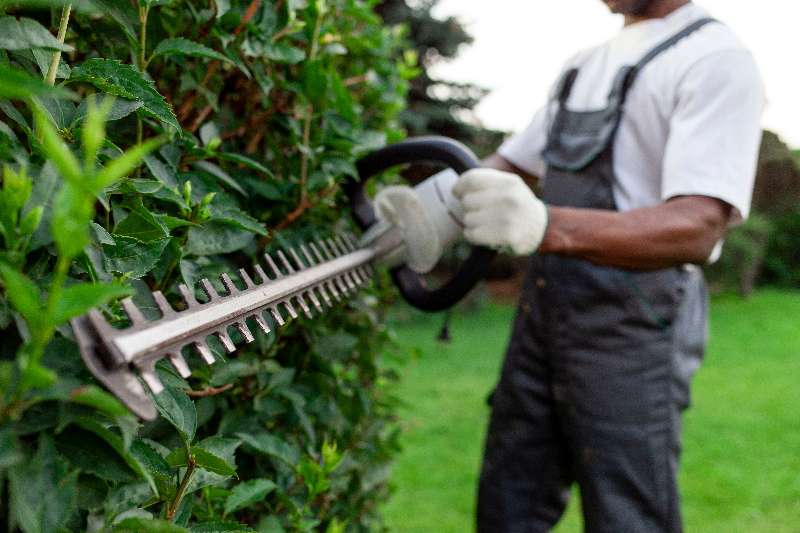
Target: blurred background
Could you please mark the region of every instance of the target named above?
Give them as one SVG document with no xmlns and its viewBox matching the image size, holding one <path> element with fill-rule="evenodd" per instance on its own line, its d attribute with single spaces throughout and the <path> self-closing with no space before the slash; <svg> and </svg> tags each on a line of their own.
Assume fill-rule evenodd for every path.
<svg viewBox="0 0 800 533">
<path fill-rule="evenodd" d="M 758 59 L 767 88 L 768 100 L 752 217 L 729 236 L 722 259 L 706 271 L 713 294 L 711 340 L 705 363 L 694 382 L 693 407 L 687 414 L 681 479 L 687 532 L 800 532 L 800 340 L 796 317 L 800 316 L 800 204 L 800 72 L 792 63 L 800 42 L 795 27 L 800 17 L 800 3 L 766 0 L 758 3 L 705 0 L 697 2 L 737 32 Z M 556 2 L 453 0 L 388 0 L 378 8 L 387 22 L 404 27 L 424 72 L 412 83 L 411 103 L 403 118 L 410 135 L 437 134 L 460 139 L 482 156 L 490 154 L 508 134 L 523 128 L 547 95 L 564 62 L 577 51 L 609 38 L 623 22 L 597 0 L 560 0 Z M 390 529 L 401 532 L 462 532 L 472 530 L 476 483 L 488 413 L 486 398 L 495 382 L 508 336 L 524 261 L 503 257 L 495 263 L 490 282 L 452 315 L 448 341 L 442 341 L 442 319 L 401 308 L 393 315 L 397 351 L 414 353 L 413 361 L 397 368 L 402 378 L 396 397 L 403 403 L 403 451 L 393 473 L 395 495 L 385 511 Z M 560 532 L 580 531 L 579 500 L 574 498 Z"/>
</svg>

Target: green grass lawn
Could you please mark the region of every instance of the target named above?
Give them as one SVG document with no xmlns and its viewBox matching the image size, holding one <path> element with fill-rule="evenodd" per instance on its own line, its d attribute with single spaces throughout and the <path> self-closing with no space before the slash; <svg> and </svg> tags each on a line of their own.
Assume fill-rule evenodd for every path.
<svg viewBox="0 0 800 533">
<path fill-rule="evenodd" d="M 693 391 L 693 408 L 687 413 L 681 478 L 686 528 L 689 533 L 800 532 L 800 294 L 763 291 L 746 301 L 734 296 L 715 297 L 712 307 L 712 335 L 706 362 L 696 378 Z M 401 370 L 403 377 L 398 393 L 407 404 L 402 413 L 405 432 L 402 440 L 404 449 L 395 466 L 393 478 L 395 493 L 385 509 L 386 522 L 393 532 L 468 532 L 473 530 L 474 494 L 488 411 L 485 400 L 496 379 L 513 314 L 511 307 L 492 305 L 478 311 L 457 313 L 453 320 L 451 345 L 434 341 L 442 320 L 414 313 L 394 322 L 402 346 L 415 350 L 418 357 Z M 563 533 L 582 531 L 576 497 L 557 531 Z"/>
</svg>

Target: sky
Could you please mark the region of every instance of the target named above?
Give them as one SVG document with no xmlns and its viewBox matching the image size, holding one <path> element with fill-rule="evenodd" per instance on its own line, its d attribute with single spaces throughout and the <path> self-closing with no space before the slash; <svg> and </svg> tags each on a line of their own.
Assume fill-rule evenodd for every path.
<svg viewBox="0 0 800 533">
<path fill-rule="evenodd" d="M 549 90 L 566 60 L 579 50 L 607 40 L 622 24 L 622 18 L 611 14 L 600 0 L 440 0 L 434 12 L 438 16 L 457 16 L 476 40 L 471 46 L 465 46 L 455 61 L 438 65 L 433 72 L 437 77 L 449 80 L 475 83 L 492 91 L 476 110 L 478 118 L 487 126 L 509 131 L 518 131 L 526 125 L 535 111 L 546 99 Z M 696 0 L 714 16 L 729 25 L 752 51 L 760 67 L 767 88 L 768 105 L 764 117 L 764 126 L 777 132 L 791 146 L 800 149 L 800 8 L 798 0 Z"/>
</svg>

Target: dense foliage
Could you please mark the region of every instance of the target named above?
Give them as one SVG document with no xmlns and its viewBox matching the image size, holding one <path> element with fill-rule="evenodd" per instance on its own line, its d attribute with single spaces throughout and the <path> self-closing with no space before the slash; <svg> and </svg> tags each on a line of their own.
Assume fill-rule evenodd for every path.
<svg viewBox="0 0 800 533">
<path fill-rule="evenodd" d="M 65 531 L 369 531 L 381 529 L 377 507 L 387 494 L 388 465 L 396 447 L 392 399 L 386 388 L 392 377 L 378 360 L 389 336 L 381 325 L 382 284 L 312 322 L 301 319 L 274 335 L 263 336 L 228 359 L 213 345 L 219 363 L 206 368 L 192 355 L 193 377 L 186 382 L 165 365 L 157 369 L 167 389 L 155 399 L 162 417 L 154 423 L 141 424 L 94 382 L 82 363 L 66 321 L 98 304 L 110 318 L 125 322 L 117 300 L 128 293 L 145 310 L 156 309 L 148 294 L 157 288 L 174 300 L 176 285 L 251 266 L 263 251 L 348 226 L 339 187 L 360 155 L 402 136 L 395 121 L 415 70 L 414 59 L 400 51 L 402 32 L 382 25 L 371 0 L 121 0 L 0 2 L 0 280 L 0 529 L 30 533 Z"/>
</svg>

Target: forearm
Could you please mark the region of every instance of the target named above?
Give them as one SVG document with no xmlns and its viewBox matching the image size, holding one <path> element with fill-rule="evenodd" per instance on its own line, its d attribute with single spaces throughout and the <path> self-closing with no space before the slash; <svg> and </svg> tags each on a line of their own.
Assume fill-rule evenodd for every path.
<svg viewBox="0 0 800 533">
<path fill-rule="evenodd" d="M 598 264 L 640 270 L 660 269 L 687 263 L 703 264 L 707 261 L 717 242 L 724 236 L 730 214 L 730 207 L 720 201 L 705 197 L 682 197 L 655 207 L 623 212 L 553 207 L 549 208 L 549 225 L 539 253 L 564 255 L 583 258 Z"/>
</svg>

